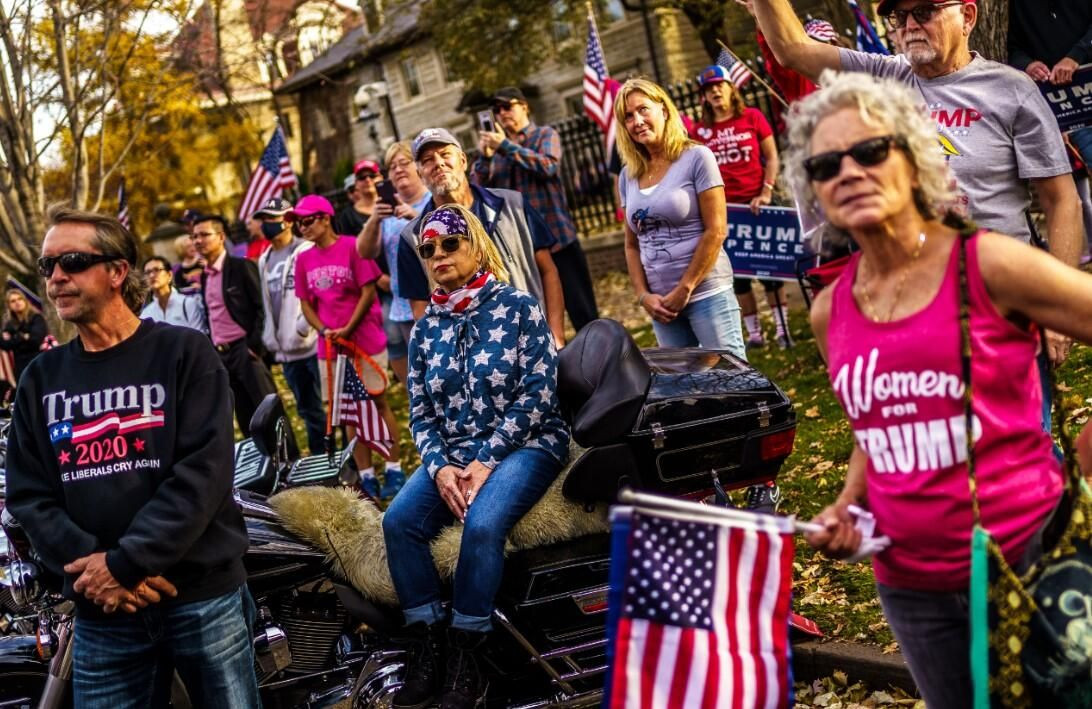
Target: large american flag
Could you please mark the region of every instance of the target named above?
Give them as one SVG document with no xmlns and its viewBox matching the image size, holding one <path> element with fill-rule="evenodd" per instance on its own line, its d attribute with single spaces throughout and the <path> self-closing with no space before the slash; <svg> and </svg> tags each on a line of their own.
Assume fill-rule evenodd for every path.
<svg viewBox="0 0 1092 709">
<path fill-rule="evenodd" d="M 792 520 L 756 514 L 754 524 L 740 524 L 670 513 L 658 514 L 641 509 L 615 508 L 612 552 L 610 633 L 612 645 L 605 706 L 614 709 L 651 709 L 655 707 L 721 707 L 740 709 L 789 707 L 792 701 L 789 650 L 789 620 L 791 596 Z M 618 543 L 618 535 L 625 536 L 625 544 Z"/>
<path fill-rule="evenodd" d="M 584 92 L 583 97 L 585 112 L 603 130 L 605 137 L 605 145 L 608 152 L 613 149 L 616 127 L 613 108 L 614 99 L 620 84 L 609 76 L 593 13 L 589 7 L 588 20 L 588 33 L 584 71 L 583 88 Z"/>
<path fill-rule="evenodd" d="M 343 365 L 344 373 L 343 382 L 339 395 L 337 405 L 337 414 L 333 423 L 354 426 L 357 430 L 357 440 L 388 459 L 393 445 L 391 432 L 381 415 L 375 402 L 368 393 L 352 365 L 347 363 Z"/>
<path fill-rule="evenodd" d="M 119 184 L 118 191 L 118 205 L 117 220 L 127 229 L 131 229 L 131 220 L 128 207 L 128 199 L 125 187 L 125 181 L 123 177 Z"/>
<path fill-rule="evenodd" d="M 745 84 L 752 78 L 752 74 L 749 69 L 743 61 L 739 60 L 726 48 L 722 48 L 716 60 L 716 64 L 721 66 L 727 69 L 729 79 L 737 88 L 741 87 Z"/>
<path fill-rule="evenodd" d="M 297 178 L 291 166 L 283 133 L 280 126 L 277 126 L 252 174 L 239 209 L 239 219 L 245 221 L 269 199 L 282 196 L 285 190 L 297 186 Z"/>
</svg>

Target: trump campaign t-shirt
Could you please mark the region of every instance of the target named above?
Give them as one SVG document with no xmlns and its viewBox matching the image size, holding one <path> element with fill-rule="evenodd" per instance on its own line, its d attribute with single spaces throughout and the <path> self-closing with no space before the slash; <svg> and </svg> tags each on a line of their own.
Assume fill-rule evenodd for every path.
<svg viewBox="0 0 1092 709">
<path fill-rule="evenodd" d="M 916 88 L 924 98 L 926 110 L 937 123 L 939 149 L 944 151 L 956 180 L 962 206 L 970 217 L 981 226 L 1029 242 L 1031 234 L 1025 214 L 1031 205 L 1027 180 L 1070 174 L 1071 169 L 1056 120 L 1034 81 L 1024 73 L 972 53 L 972 61 L 958 71 L 930 80 L 914 74 L 907 59 L 901 55 L 891 57 L 840 49 L 842 70 L 867 72 L 875 76 L 900 80 Z"/>
<path fill-rule="evenodd" d="M 762 111 L 746 106 L 741 116 L 718 122 L 711 127 L 695 123 L 691 131 L 691 137 L 707 146 L 713 152 L 724 183 L 725 196 L 728 202 L 747 203 L 761 192 L 764 175 L 760 146 L 761 141 L 773 135 L 771 128 Z"/>
</svg>

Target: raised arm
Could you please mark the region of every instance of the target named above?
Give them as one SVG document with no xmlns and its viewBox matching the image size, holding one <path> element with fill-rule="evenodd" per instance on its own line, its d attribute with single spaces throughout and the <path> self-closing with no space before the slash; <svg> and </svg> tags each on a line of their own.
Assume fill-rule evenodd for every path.
<svg viewBox="0 0 1092 709">
<path fill-rule="evenodd" d="M 753 0 L 753 8 L 757 23 L 779 63 L 786 67 L 806 76 L 814 81 L 826 69 L 841 70 L 840 54 L 837 47 L 819 42 L 807 36 L 801 23 L 788 0 Z"/>
</svg>

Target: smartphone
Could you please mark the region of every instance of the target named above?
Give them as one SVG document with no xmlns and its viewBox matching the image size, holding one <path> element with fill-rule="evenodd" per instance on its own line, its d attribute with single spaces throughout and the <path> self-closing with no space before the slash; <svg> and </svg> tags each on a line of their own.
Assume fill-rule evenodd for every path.
<svg viewBox="0 0 1092 709">
<path fill-rule="evenodd" d="M 397 206 L 398 202 L 395 187 L 392 181 L 388 179 L 379 182 L 376 186 L 379 201 L 390 205 L 392 208 Z"/>
<path fill-rule="evenodd" d="M 494 116 L 491 111 L 488 110 L 478 111 L 477 116 L 480 130 L 484 132 L 496 132 Z"/>
</svg>

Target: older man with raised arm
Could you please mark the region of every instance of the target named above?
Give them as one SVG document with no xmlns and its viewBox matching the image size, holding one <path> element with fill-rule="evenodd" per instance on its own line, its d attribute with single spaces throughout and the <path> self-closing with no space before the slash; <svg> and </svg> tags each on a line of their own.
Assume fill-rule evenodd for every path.
<svg viewBox="0 0 1092 709">
<path fill-rule="evenodd" d="M 1080 206 L 1066 153 L 1050 108 L 1030 77 L 1007 66 L 986 59 L 969 49 L 968 38 L 976 23 L 978 10 L 975 0 L 882 0 L 877 11 L 884 16 L 903 55 L 887 57 L 831 46 L 808 37 L 788 0 L 753 0 L 756 19 L 777 59 L 785 66 L 815 79 L 825 69 L 865 72 L 904 81 L 919 90 L 938 127 L 939 137 L 960 190 L 963 209 L 981 226 L 1030 242 L 1032 238 L 1028 182 L 1034 187 L 1046 217 L 1050 253 L 1069 265 L 1077 265 L 1083 246 Z M 1052 334 L 1047 338 L 1050 357 L 1056 363 L 1063 361 L 1069 349 L 1068 339 Z"/>
<path fill-rule="evenodd" d="M 433 196 L 420 214 L 404 228 L 398 250 L 396 295 L 412 301 L 415 317 L 420 317 L 430 296 L 429 281 L 415 247 L 426 216 L 437 207 L 454 203 L 470 208 L 483 224 L 506 264 L 513 286 L 534 296 L 543 307 L 551 331 L 559 348 L 564 344 L 564 303 L 560 279 L 550 251 L 558 241 L 538 213 L 519 193 L 510 190 L 485 188 L 470 184 L 467 177 L 468 160 L 457 139 L 446 129 L 430 128 L 422 131 L 413 142 L 413 152 L 419 173 Z"/>
</svg>

